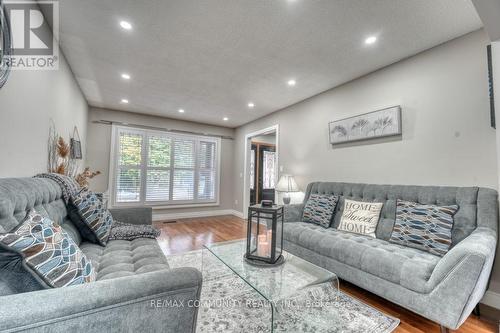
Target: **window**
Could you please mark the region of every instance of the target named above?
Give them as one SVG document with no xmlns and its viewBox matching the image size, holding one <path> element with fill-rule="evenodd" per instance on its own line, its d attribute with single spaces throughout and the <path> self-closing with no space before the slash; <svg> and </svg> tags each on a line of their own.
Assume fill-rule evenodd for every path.
<svg viewBox="0 0 500 333">
<path fill-rule="evenodd" d="M 263 189 L 274 189 L 275 187 L 275 152 L 271 151 L 265 151 L 267 150 L 263 151 Z"/>
<path fill-rule="evenodd" d="M 113 130 L 115 156 L 113 156 L 112 182 L 113 203 L 118 206 L 139 204 L 154 205 L 169 205 L 214 203 L 218 202 L 219 152 L 220 139 L 209 137 L 145 130 L 115 126 Z"/>
</svg>

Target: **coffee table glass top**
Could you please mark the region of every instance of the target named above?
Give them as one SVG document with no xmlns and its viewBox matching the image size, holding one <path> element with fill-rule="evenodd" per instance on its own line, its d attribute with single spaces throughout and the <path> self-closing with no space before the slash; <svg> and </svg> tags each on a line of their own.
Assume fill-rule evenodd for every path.
<svg viewBox="0 0 500 333">
<path fill-rule="evenodd" d="M 207 245 L 204 247 L 222 262 L 260 294 L 270 302 L 278 302 L 296 294 L 296 292 L 310 286 L 326 283 L 331 283 L 334 288 L 338 289 L 338 280 L 335 274 L 287 252 L 283 251 L 285 261 L 282 265 L 269 267 L 261 267 L 252 265 L 246 262 L 244 255 L 246 251 L 246 240 L 238 240 Z"/>
</svg>

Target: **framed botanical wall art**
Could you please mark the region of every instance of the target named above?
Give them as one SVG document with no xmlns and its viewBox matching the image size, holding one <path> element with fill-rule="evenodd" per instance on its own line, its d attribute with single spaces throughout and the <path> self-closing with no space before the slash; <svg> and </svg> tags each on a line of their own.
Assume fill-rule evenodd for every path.
<svg viewBox="0 0 500 333">
<path fill-rule="evenodd" d="M 330 142 L 332 145 L 356 141 L 365 140 L 376 138 L 400 135 L 402 134 L 401 107 L 398 106 L 391 107 L 335 121 L 329 123 L 329 134 Z"/>
</svg>

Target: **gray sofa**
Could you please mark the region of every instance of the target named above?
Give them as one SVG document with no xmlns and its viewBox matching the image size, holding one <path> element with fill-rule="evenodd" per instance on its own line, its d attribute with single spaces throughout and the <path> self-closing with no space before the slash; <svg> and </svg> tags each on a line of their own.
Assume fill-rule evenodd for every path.
<svg viewBox="0 0 500 333">
<path fill-rule="evenodd" d="M 152 239 L 137 239 L 132 241 L 112 240 L 104 247 L 84 241 L 68 216 L 59 186 L 51 180 L 47 179 L 21 178 L 23 179 L 0 179 L 0 232 L 9 232 L 25 217 L 27 211 L 34 208 L 39 212 L 46 212 L 52 219 L 63 227 L 91 260 L 97 271 L 97 281 L 83 285 L 15 294 L 0 277 L 0 331 L 69 332 L 195 332 L 197 308 L 188 306 L 189 301 L 199 300 L 202 281 L 201 272 L 191 268 L 170 269 L 165 257 L 156 240 Z M 112 209 L 112 216 L 124 222 L 151 224 L 151 209 Z M 170 302 L 184 305 L 182 306 L 168 306 Z"/>
<path fill-rule="evenodd" d="M 498 210 L 497 191 L 484 188 L 466 187 L 403 186 L 316 182 L 307 186 L 304 204 L 311 193 L 334 194 L 341 196 L 332 227 L 327 229 L 314 224 L 301 222 L 303 204 L 287 206 L 285 211 L 284 248 L 290 252 L 334 272 L 341 278 L 438 323 L 444 328 L 456 329 L 464 322 L 481 299 L 486 291 L 497 244 Z M 415 249 L 398 245 L 388 242 L 395 220 L 396 198 L 426 204 L 436 204 L 441 205 L 456 204 L 460 207 L 454 218 L 454 224 L 452 232 L 452 247 L 448 253 L 441 257 Z M 344 197 L 362 201 L 383 202 L 384 205 L 376 233 L 377 239 L 335 230 L 342 214 Z"/>
</svg>

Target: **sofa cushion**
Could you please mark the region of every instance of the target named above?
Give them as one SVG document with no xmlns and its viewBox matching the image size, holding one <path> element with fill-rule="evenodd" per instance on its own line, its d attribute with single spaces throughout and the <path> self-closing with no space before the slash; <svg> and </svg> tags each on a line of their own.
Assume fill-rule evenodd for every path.
<svg viewBox="0 0 500 333">
<path fill-rule="evenodd" d="M 23 222 L 12 232 L 0 235 L 0 265 L 2 269 L 2 279 L 16 285 L 10 289 L 19 292 L 26 292 L 45 288 L 71 286 L 95 281 L 95 272 L 91 263 L 67 233 L 57 224 L 48 218 L 41 215 L 35 211 L 31 211 Z M 9 278 L 14 276 L 18 278 Z"/>
<path fill-rule="evenodd" d="M 360 234 L 376 238 L 376 234 L 375 234 L 379 220 L 380 214 L 384 203 L 369 202 L 357 201 L 346 199 L 344 201 L 344 207 L 340 223 L 337 229 L 344 231 Z"/>
<path fill-rule="evenodd" d="M 166 258 L 155 239 L 150 239 L 143 238 L 130 241 L 126 240 L 110 240 L 105 247 L 97 244 L 86 242 L 82 243 L 80 247 L 85 254 L 92 262 L 97 271 L 97 280 L 102 280 L 162 270 L 169 268 Z"/>
<path fill-rule="evenodd" d="M 413 202 L 398 200 L 397 203 L 396 220 L 392 234 L 389 241 L 395 243 L 410 247 L 416 248 L 437 255 L 442 256 L 447 253 L 451 245 L 451 233 L 454 221 L 453 217 L 458 209 L 457 205 L 444 206 L 430 205 L 423 205 Z"/>
<path fill-rule="evenodd" d="M 350 183 L 325 182 L 315 182 L 308 185 L 305 195 L 305 201 L 311 193 L 340 195 L 340 200 L 337 206 L 338 211 L 335 215 L 334 220 L 334 227 L 339 226 L 343 203 L 344 198 L 362 201 L 383 202 L 384 206 L 382 210 L 376 233 L 377 238 L 389 240 L 391 235 L 395 220 L 396 208 L 396 199 L 436 205 L 458 205 L 460 208 L 454 217 L 454 223 L 452 231 L 452 247 L 468 236 L 476 229 L 478 220 L 477 215 L 478 209 L 477 205 L 478 191 L 478 187 L 449 187 L 427 186 L 389 185 L 360 184 Z"/>
<path fill-rule="evenodd" d="M 330 227 L 332 222 L 332 218 L 334 214 L 338 200 L 338 196 L 328 195 L 312 194 L 308 199 L 304 207 L 303 214 L 303 221 L 318 224 L 326 228 Z"/>
<path fill-rule="evenodd" d="M 113 221 L 111 214 L 103 205 L 103 203 L 95 193 L 86 189 L 83 189 L 71 197 L 71 202 L 69 214 L 78 228 L 83 237 L 92 242 L 102 245 L 106 245 Z"/>
<path fill-rule="evenodd" d="M 301 222 L 284 224 L 284 239 L 295 244 L 376 276 L 401 285 L 409 289 L 419 292 L 427 292 L 426 284 L 440 259 L 439 257 L 420 250 L 391 243 L 387 241 L 366 236 L 341 231 L 331 228 L 325 229 L 313 224 Z"/>
</svg>

